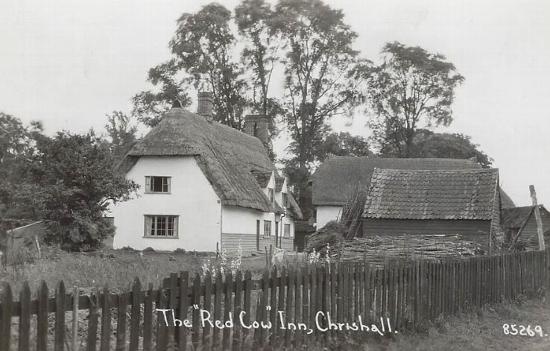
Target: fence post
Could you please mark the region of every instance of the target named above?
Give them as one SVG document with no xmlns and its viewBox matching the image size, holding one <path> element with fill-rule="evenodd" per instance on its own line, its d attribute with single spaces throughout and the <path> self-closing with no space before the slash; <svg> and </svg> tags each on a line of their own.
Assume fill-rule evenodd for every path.
<svg viewBox="0 0 550 351">
<path fill-rule="evenodd" d="M 20 304 L 21 308 L 20 311 L 19 334 L 19 350 L 30 350 L 30 325 L 31 315 L 30 311 L 31 305 L 31 293 L 29 285 L 27 281 L 24 281 L 22 289 L 20 293 Z M 2 335 L 0 331 L 0 340 Z"/>
<path fill-rule="evenodd" d="M 98 312 L 98 292 L 94 289 L 90 296 L 90 305 L 88 315 L 88 326 L 87 347 L 87 351 L 96 351 L 97 341 Z M 75 332 L 78 328 L 77 316 L 78 310 L 78 288 L 75 286 L 73 289 L 73 350 L 78 350 L 77 337 L 77 333 L 75 338 Z"/>
<path fill-rule="evenodd" d="M 141 315 L 141 284 L 138 278 L 135 278 L 134 283 L 132 289 L 132 303 L 131 308 L 130 331 L 130 337 L 129 350 L 138 350 L 139 336 L 140 332 L 139 330 Z"/>
<path fill-rule="evenodd" d="M 37 326 L 37 351 L 46 351 L 47 349 L 48 320 L 48 288 L 45 282 L 46 281 L 42 281 L 38 293 L 38 303 Z"/>
<path fill-rule="evenodd" d="M 64 347 L 65 335 L 65 298 L 66 296 L 65 291 L 65 287 L 63 281 L 60 281 L 57 286 L 55 298 L 55 326 L 54 349 L 56 351 L 63 351 Z"/>
<path fill-rule="evenodd" d="M 79 290 L 77 286 L 74 286 L 72 296 L 72 309 L 73 307 L 72 314 L 72 351 L 78 351 L 78 323 L 79 301 Z M 92 300 L 93 290 L 90 296 L 90 312 L 92 308 L 91 298 Z M 90 321 L 91 316 L 87 319 Z M 94 344 L 94 351 L 95 351 L 95 342 Z M 97 324 L 97 319 L 96 322 Z"/>
<path fill-rule="evenodd" d="M 0 304 L 1 309 L 0 316 L 0 350 L 9 350 L 10 344 L 11 329 L 12 307 L 13 299 L 12 292 L 11 288 L 9 284 L 4 284 L 4 287 Z"/>
</svg>

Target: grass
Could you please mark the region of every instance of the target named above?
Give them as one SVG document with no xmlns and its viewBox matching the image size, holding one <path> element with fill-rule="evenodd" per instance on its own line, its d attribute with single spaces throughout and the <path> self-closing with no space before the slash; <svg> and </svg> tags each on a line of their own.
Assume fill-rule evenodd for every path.
<svg viewBox="0 0 550 351">
<path fill-rule="evenodd" d="M 399 350 L 416 351 L 433 351 L 446 350 L 450 351 L 479 350 L 550 350 L 550 336 L 539 337 L 505 335 L 503 331 L 503 323 L 530 326 L 540 325 L 545 333 L 550 335 L 550 303 L 543 298 L 535 299 L 486 307 L 478 312 L 466 313 L 440 320 L 430 326 L 426 332 L 413 334 L 409 333 L 398 334 L 392 338 L 382 338 L 369 341 L 351 349 L 369 351 L 395 351 Z"/>
<path fill-rule="evenodd" d="M 50 289 L 54 289 L 57 283 L 63 280 L 67 289 L 76 286 L 86 291 L 94 287 L 102 287 L 106 285 L 116 291 L 127 291 L 136 277 L 140 279 L 142 286 L 146 286 L 150 283 L 156 286 L 173 272 L 188 271 L 193 274 L 200 272 L 203 264 L 209 259 L 214 259 L 215 254 L 210 254 L 187 252 L 183 253 L 139 252 L 128 250 L 106 250 L 90 253 L 70 253 L 50 248 L 44 250 L 42 259 L 27 258 L 19 260 L 18 264 L 0 268 L 0 283 L 9 283 L 16 292 L 20 290 L 24 281 L 28 281 L 32 291 L 36 290 L 41 281 L 45 281 Z M 255 278 L 260 276 L 261 272 L 265 269 L 265 256 L 243 257 L 241 270 L 250 270 Z"/>
</svg>

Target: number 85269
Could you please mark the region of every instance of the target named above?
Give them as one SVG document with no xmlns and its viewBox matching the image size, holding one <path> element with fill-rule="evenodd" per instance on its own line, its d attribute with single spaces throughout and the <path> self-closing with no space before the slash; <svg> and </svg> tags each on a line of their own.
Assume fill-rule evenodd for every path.
<svg viewBox="0 0 550 351">
<path fill-rule="evenodd" d="M 503 327 L 503 333 L 506 335 L 516 335 L 533 337 L 537 336 L 543 337 L 547 335 L 543 331 L 541 326 L 537 325 L 532 328 L 531 325 L 523 326 L 525 325 L 508 324 L 504 323 L 502 327 Z"/>
</svg>

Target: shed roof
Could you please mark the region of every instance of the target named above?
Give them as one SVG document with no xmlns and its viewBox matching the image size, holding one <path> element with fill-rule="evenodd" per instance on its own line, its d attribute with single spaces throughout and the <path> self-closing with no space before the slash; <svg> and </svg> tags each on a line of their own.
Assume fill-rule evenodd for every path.
<svg viewBox="0 0 550 351">
<path fill-rule="evenodd" d="M 502 211 L 501 224 L 504 229 L 518 229 L 522 228 L 532 214 L 535 207 L 533 206 L 523 206 L 521 207 L 507 208 L 503 208 Z M 539 210 L 544 211 L 550 216 L 550 214 L 543 205 L 539 205 Z"/>
<path fill-rule="evenodd" d="M 498 186 L 498 169 L 446 170 L 413 170 L 383 169 L 375 168 L 367 195 L 363 216 L 369 218 L 404 219 L 458 219 L 489 220 L 493 219 L 494 203 Z"/>
<path fill-rule="evenodd" d="M 133 146 L 122 163 L 122 167 L 125 172 L 131 169 L 139 157 L 154 156 L 195 156 L 199 166 L 213 187 L 223 204 L 255 209 L 268 212 L 274 210 L 273 206 L 261 188 L 266 179 L 266 175 L 272 172 L 277 172 L 262 143 L 259 139 L 222 124 L 207 120 L 203 117 L 180 108 L 174 108 L 165 114 L 159 124 L 155 127 L 142 139 Z"/>
<path fill-rule="evenodd" d="M 351 195 L 358 187 L 367 189 L 370 183 L 371 177 L 375 168 L 388 169 L 433 170 L 481 169 L 479 164 L 469 159 L 423 158 L 388 158 L 366 157 L 334 156 L 327 159 L 317 170 L 312 177 L 312 201 L 313 205 L 333 205 L 340 206 L 345 204 Z"/>
</svg>

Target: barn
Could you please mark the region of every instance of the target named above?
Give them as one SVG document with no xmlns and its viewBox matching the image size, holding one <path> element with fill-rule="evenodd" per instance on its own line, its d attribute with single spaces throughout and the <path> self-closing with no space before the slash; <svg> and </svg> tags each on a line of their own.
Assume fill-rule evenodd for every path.
<svg viewBox="0 0 550 351">
<path fill-rule="evenodd" d="M 522 246 L 529 250 L 538 250 L 539 246 L 535 210 L 535 206 L 521 206 L 523 207 L 507 208 L 502 210 L 502 227 L 504 231 L 506 242 L 517 242 Z M 550 214 L 543 205 L 538 205 L 544 232 L 550 230 Z"/>
<path fill-rule="evenodd" d="M 498 169 L 442 170 L 420 170 L 380 169 L 376 168 L 373 172 L 366 199 L 363 215 L 363 236 L 382 235 L 396 236 L 401 235 L 421 235 L 430 234 L 449 235 L 458 234 L 466 240 L 477 242 L 488 247 L 490 234 L 494 237 L 500 232 L 500 216 L 501 204 L 499 190 Z"/>
<path fill-rule="evenodd" d="M 315 210 L 314 217 L 317 228 L 322 228 L 328 221 L 339 219 L 343 208 L 358 190 L 368 189 L 373 172 L 375 168 L 386 169 L 433 170 L 481 169 L 480 165 L 471 159 L 431 158 L 389 158 L 371 157 L 331 156 L 321 164 L 311 178 L 312 194 L 312 204 Z M 501 198 L 503 207 L 515 207 L 512 201 L 501 189 Z"/>
</svg>

